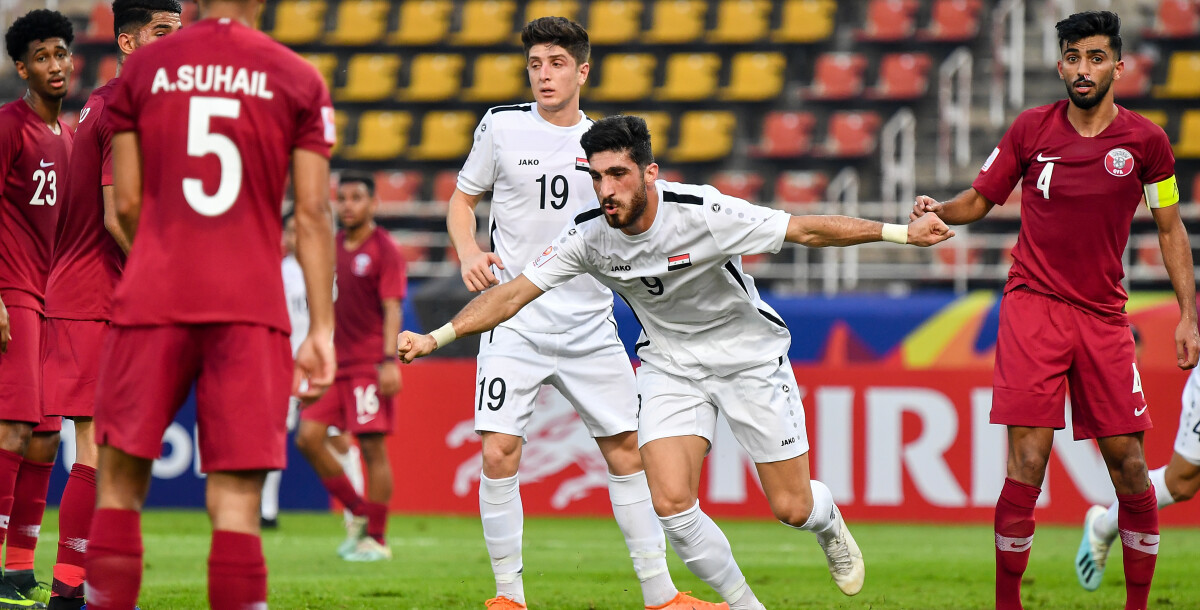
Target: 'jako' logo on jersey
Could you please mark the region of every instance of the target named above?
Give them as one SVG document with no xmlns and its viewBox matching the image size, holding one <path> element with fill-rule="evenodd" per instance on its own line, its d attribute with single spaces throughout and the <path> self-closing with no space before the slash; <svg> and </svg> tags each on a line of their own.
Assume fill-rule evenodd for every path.
<svg viewBox="0 0 1200 610">
<path fill-rule="evenodd" d="M 517 166 L 535 166 L 539 165 L 539 159 L 520 159 Z"/>
<path fill-rule="evenodd" d="M 366 276 L 370 268 L 371 262 L 371 257 L 366 253 L 360 253 L 355 256 L 353 261 L 352 272 L 357 276 Z"/>
<path fill-rule="evenodd" d="M 1104 162 L 1106 170 L 1112 175 L 1118 177 L 1122 177 L 1131 174 L 1135 164 L 1133 157 L 1128 151 L 1122 148 L 1114 148 L 1107 153 Z"/>
</svg>

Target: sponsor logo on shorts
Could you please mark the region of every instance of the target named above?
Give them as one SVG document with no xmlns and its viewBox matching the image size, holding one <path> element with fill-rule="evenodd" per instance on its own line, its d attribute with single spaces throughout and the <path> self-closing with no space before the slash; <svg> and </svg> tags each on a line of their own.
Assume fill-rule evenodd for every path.
<svg viewBox="0 0 1200 610">
<path fill-rule="evenodd" d="M 1140 408 L 1135 408 L 1134 411 L 1134 416 L 1137 417 L 1141 416 L 1148 409 L 1148 405 L 1145 405 Z"/>
<path fill-rule="evenodd" d="M 792 437 L 782 441 L 781 446 L 786 446 L 794 444 L 796 441 L 796 437 Z"/>
<path fill-rule="evenodd" d="M 686 253 L 678 255 L 669 256 L 667 260 L 668 266 L 667 264 L 668 271 L 673 271 L 683 269 L 691 266 L 690 253 Z"/>
<path fill-rule="evenodd" d="M 611 265 L 611 271 L 627 271 L 631 270 L 631 265 L 626 264 L 624 265 Z"/>
</svg>

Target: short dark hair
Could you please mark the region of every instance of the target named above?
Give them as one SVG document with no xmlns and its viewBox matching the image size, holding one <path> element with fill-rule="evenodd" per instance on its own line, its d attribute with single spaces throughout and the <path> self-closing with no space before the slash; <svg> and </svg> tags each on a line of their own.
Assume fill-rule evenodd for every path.
<svg viewBox="0 0 1200 610">
<path fill-rule="evenodd" d="M 374 178 L 370 173 L 353 170 L 346 170 L 339 173 L 338 184 L 339 186 L 347 184 L 360 183 L 365 186 L 370 196 L 374 196 L 376 184 Z"/>
<path fill-rule="evenodd" d="M 585 132 L 581 139 L 581 145 L 589 159 L 596 153 L 609 151 L 616 152 L 626 152 L 641 170 L 654 162 L 651 143 L 651 136 L 647 123 L 641 117 L 625 115 L 615 115 L 606 117 L 595 123 Z"/>
<path fill-rule="evenodd" d="M 32 42 L 54 38 L 62 38 L 69 48 L 73 41 L 73 28 L 69 19 L 59 12 L 45 9 L 37 9 L 26 14 L 14 21 L 6 33 L 5 38 L 8 53 L 14 62 L 23 61 L 29 50 L 29 46 Z"/>
<path fill-rule="evenodd" d="M 182 4 L 177 0 L 114 0 L 112 6 L 114 17 L 114 36 L 118 36 L 122 33 L 131 33 L 149 24 L 153 18 L 154 13 L 163 12 L 182 14 Z"/>
<path fill-rule="evenodd" d="M 559 46 L 566 50 L 576 61 L 579 66 L 588 62 L 590 55 L 590 44 L 588 35 L 585 29 L 577 23 L 563 17 L 543 17 L 532 20 L 522 28 L 521 37 L 525 56 L 528 57 L 531 48 L 536 45 L 547 44 Z"/>
<path fill-rule="evenodd" d="M 1122 40 L 1120 34 L 1120 18 L 1116 13 L 1109 11 L 1087 11 L 1073 14 L 1057 23 L 1056 27 L 1060 51 L 1068 44 L 1093 36 L 1101 35 L 1108 36 L 1111 48 L 1115 56 L 1114 60 L 1120 60 L 1122 53 Z"/>
</svg>

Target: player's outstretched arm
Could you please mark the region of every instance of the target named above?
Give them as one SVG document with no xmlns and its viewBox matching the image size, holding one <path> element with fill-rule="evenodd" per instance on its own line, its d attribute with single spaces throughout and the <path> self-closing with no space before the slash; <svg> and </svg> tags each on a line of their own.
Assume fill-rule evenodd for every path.
<svg viewBox="0 0 1200 610">
<path fill-rule="evenodd" d="M 113 170 L 115 205 L 117 220 L 121 231 L 131 245 L 136 233 L 142 204 L 142 156 L 139 139 L 135 131 L 116 133 L 112 139 Z"/>
<path fill-rule="evenodd" d="M 333 289 L 333 276 L 335 265 L 332 212 L 329 203 L 329 161 L 324 156 L 306 149 L 297 148 L 293 152 L 292 174 L 295 194 L 295 218 L 297 249 L 296 255 L 304 275 L 310 318 L 308 334 L 296 354 L 293 393 L 306 401 L 316 400 L 333 382 L 336 366 L 333 345 L 334 318 L 332 301 Z"/>
<path fill-rule="evenodd" d="M 919 219 L 908 225 L 891 225 L 859 218 L 834 215 L 791 216 L 784 240 L 809 247 L 847 246 L 870 242 L 887 241 L 924 247 L 938 243 L 951 237 L 955 234 L 934 214 L 928 214 L 926 218 Z"/>
<path fill-rule="evenodd" d="M 915 220 L 927 213 L 936 213 L 946 223 L 950 225 L 960 225 L 972 223 L 984 217 L 995 204 L 988 200 L 972 187 L 962 192 L 954 198 L 946 202 L 939 202 L 932 198 L 924 195 L 917 197 L 909 220 Z"/>
<path fill-rule="evenodd" d="M 503 270 L 505 265 L 495 253 L 483 251 L 475 240 L 476 224 L 475 209 L 483 194 L 470 195 L 456 188 L 450 199 L 447 214 L 447 227 L 451 243 L 455 249 L 461 263 L 461 273 L 464 284 L 471 292 L 479 292 L 500 283 L 489 267 L 494 265 Z"/>
<path fill-rule="evenodd" d="M 131 239 L 125 233 L 121 226 L 117 212 L 115 187 L 110 185 L 101 186 L 104 209 L 103 220 L 105 228 L 113 238 L 125 254 L 128 254 L 131 247 Z"/>
<path fill-rule="evenodd" d="M 401 333 L 398 340 L 398 355 L 403 362 L 410 363 L 417 358 L 422 357 L 445 345 L 456 338 L 485 332 L 516 315 L 523 307 L 541 295 L 543 291 L 530 281 L 525 275 L 521 274 L 512 280 L 485 292 L 471 301 L 447 324 L 429 334 L 419 334 L 408 331 Z"/>
<path fill-rule="evenodd" d="M 1197 327 L 1197 309 L 1193 260 L 1189 239 L 1178 209 L 1178 204 L 1151 210 L 1158 229 L 1159 241 L 1164 263 L 1176 295 L 1181 317 L 1175 333 L 1175 341 L 1177 353 L 1177 365 L 1184 370 L 1194 368 L 1200 358 L 1200 338 Z"/>
</svg>

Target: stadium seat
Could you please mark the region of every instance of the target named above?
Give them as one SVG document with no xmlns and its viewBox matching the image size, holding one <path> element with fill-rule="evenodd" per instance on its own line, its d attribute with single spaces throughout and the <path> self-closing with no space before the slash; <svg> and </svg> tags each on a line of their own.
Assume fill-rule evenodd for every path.
<svg viewBox="0 0 1200 610">
<path fill-rule="evenodd" d="M 1192 183 L 1192 187 L 1190 201 L 1197 204 L 1200 204 L 1200 170 L 1194 176 Z"/>
<path fill-rule="evenodd" d="M 81 54 L 72 54 L 71 59 L 73 65 L 72 76 L 68 84 L 68 90 L 67 94 L 68 98 L 75 98 L 77 95 L 83 101 L 86 99 L 81 84 L 85 74 L 85 69 L 88 63 L 87 58 Z"/>
<path fill-rule="evenodd" d="M 735 101 L 764 101 L 778 98 L 784 90 L 786 59 L 783 53 L 755 53 L 748 52 L 735 54 L 731 61 L 730 82 L 720 93 L 720 99 Z"/>
<path fill-rule="evenodd" d="M 336 135 L 336 140 L 331 150 L 331 155 L 340 158 L 345 146 L 345 137 L 346 127 L 350 121 L 345 111 L 335 109 L 334 116 L 334 120 Z"/>
<path fill-rule="evenodd" d="M 333 45 L 362 46 L 380 41 L 386 33 L 389 4 L 386 0 L 341 0 L 337 7 L 335 29 L 325 35 L 324 42 Z"/>
<path fill-rule="evenodd" d="M 718 81 L 718 73 L 721 63 L 720 55 L 714 53 L 676 53 L 668 57 L 666 69 L 665 82 L 655 93 L 654 98 L 661 101 L 696 101 L 710 98 L 717 89 Z"/>
<path fill-rule="evenodd" d="M 1166 84 L 1153 88 L 1155 97 L 1166 98 L 1193 98 L 1200 97 L 1200 51 L 1177 51 L 1171 54 L 1168 63 Z"/>
<path fill-rule="evenodd" d="M 687 183 L 686 176 L 681 170 L 675 169 L 661 169 L 660 167 L 659 179 L 669 182 L 682 183 Z"/>
<path fill-rule="evenodd" d="M 720 0 L 717 10 L 717 20 L 715 29 L 707 33 L 706 40 L 713 43 L 740 44 L 758 42 L 766 39 L 770 24 L 771 4 L 770 0 Z"/>
<path fill-rule="evenodd" d="M 874 152 L 877 142 L 877 137 L 881 121 L 879 115 L 873 112 L 855 111 L 838 111 L 830 117 L 828 136 L 822 151 L 825 156 L 840 158 L 861 157 Z"/>
<path fill-rule="evenodd" d="M 466 101 L 493 102 L 509 101 L 521 97 L 529 85 L 524 56 L 520 54 L 483 54 L 475 60 L 473 68 L 473 81 L 471 87 L 464 91 L 462 97 Z"/>
<path fill-rule="evenodd" d="M 579 5 L 577 1 L 573 0 L 531 0 L 526 7 L 525 17 L 523 23 L 527 23 L 538 18 L 548 16 L 560 16 L 572 20 L 577 20 Z"/>
<path fill-rule="evenodd" d="M 1151 38 L 1185 38 L 1194 37 L 1200 34 L 1200 4 L 1195 0 L 1159 0 L 1154 27 L 1144 32 L 1144 36 Z"/>
<path fill-rule="evenodd" d="M 826 190 L 829 181 L 826 174 L 816 171 L 786 171 L 780 173 L 776 179 L 774 191 L 775 201 L 780 207 L 786 210 L 799 208 L 813 211 L 813 205 L 826 200 Z"/>
<path fill-rule="evenodd" d="M 454 7 L 451 0 L 406 0 L 400 4 L 398 29 L 387 37 L 387 43 L 394 45 L 409 45 L 414 46 L 429 45 L 444 41 L 449 31 L 451 13 Z"/>
<path fill-rule="evenodd" d="M 397 85 L 397 74 L 401 61 L 397 54 L 355 54 L 348 61 L 345 85 L 334 92 L 334 100 L 340 102 L 370 102 L 384 100 L 392 95 Z"/>
<path fill-rule="evenodd" d="M 181 27 L 187 27 L 199 19 L 198 12 L 198 4 L 194 2 L 182 3 L 180 16 L 181 20 Z M 262 13 L 260 10 L 259 15 L 259 23 L 256 23 L 256 29 L 261 29 L 261 17 Z"/>
<path fill-rule="evenodd" d="M 448 202 L 457 186 L 457 181 L 459 170 L 455 169 L 440 170 L 435 176 L 433 186 L 432 200 L 436 202 Z"/>
<path fill-rule="evenodd" d="M 315 53 L 313 54 L 303 54 L 302 57 L 311 64 L 313 65 L 324 80 L 329 90 L 334 90 L 334 77 L 338 64 L 338 60 L 337 56 L 331 53 Z"/>
<path fill-rule="evenodd" d="M 91 42 L 114 42 L 114 17 L 110 2 L 100 0 L 94 4 L 88 19 L 88 24 L 84 38 Z"/>
<path fill-rule="evenodd" d="M 95 82 L 95 87 L 101 86 L 116 77 L 119 65 L 119 60 L 117 54 L 109 54 L 103 56 L 98 67 Z M 81 72 L 80 75 L 75 77 L 77 80 L 82 74 Z"/>
<path fill-rule="evenodd" d="M 680 120 L 678 142 L 668 153 L 668 159 L 677 162 L 703 162 L 719 160 L 728 156 L 732 152 L 736 119 L 733 112 L 723 111 L 691 111 L 683 114 Z"/>
<path fill-rule="evenodd" d="M 1200 158 L 1200 110 L 1186 110 L 1181 116 L 1178 140 L 1173 148 L 1176 157 L 1189 159 Z"/>
<path fill-rule="evenodd" d="M 1126 64 L 1120 79 L 1114 80 L 1113 89 L 1116 99 L 1121 100 L 1146 97 L 1149 93 L 1151 88 L 1151 76 L 1154 64 L 1152 57 L 1147 54 L 1125 53 L 1122 58 Z"/>
<path fill-rule="evenodd" d="M 429 238 L 427 233 L 415 231 L 403 231 L 399 235 L 393 234 L 393 238 L 405 262 L 410 263 L 424 261 L 429 258 Z"/>
<path fill-rule="evenodd" d="M 879 80 L 875 87 L 868 92 L 868 96 L 875 99 L 898 100 L 913 100 L 923 97 L 928 89 L 928 75 L 933 60 L 925 53 L 896 53 L 884 56 L 881 62 Z"/>
<path fill-rule="evenodd" d="M 936 0 L 933 5 L 931 22 L 925 29 L 918 33 L 918 39 L 945 42 L 966 42 L 976 38 L 979 32 L 980 22 L 979 14 L 982 7 L 980 0 Z"/>
<path fill-rule="evenodd" d="M 829 38 L 833 33 L 837 8 L 837 0 L 785 0 L 782 7 L 782 16 L 779 28 L 771 33 L 771 38 L 774 42 L 785 43 L 811 43 L 823 41 Z"/>
<path fill-rule="evenodd" d="M 662 156 L 667 149 L 670 140 L 669 133 L 672 122 L 671 114 L 665 111 L 631 111 L 622 113 L 639 117 L 646 121 L 651 137 L 652 153 L 657 157 Z"/>
<path fill-rule="evenodd" d="M 630 42 L 639 34 L 643 4 L 638 0 L 593 0 L 589 5 L 587 26 L 590 43 L 594 45 L 615 45 Z"/>
<path fill-rule="evenodd" d="M 324 32 L 325 18 L 327 6 L 323 0 L 280 0 L 276 5 L 274 13 L 274 23 L 272 29 L 267 33 L 273 38 L 284 45 L 302 45 L 317 41 Z"/>
<path fill-rule="evenodd" d="M 385 214 L 390 213 L 397 214 L 405 212 L 409 204 L 419 199 L 420 195 L 420 190 L 423 184 L 423 173 L 419 171 L 403 171 L 383 170 L 375 173 L 376 191 L 380 211 Z"/>
<path fill-rule="evenodd" d="M 453 44 L 478 46 L 497 45 L 507 42 L 511 36 L 513 19 L 516 9 L 516 3 L 512 0 L 466 0 L 461 7 L 461 29 L 450 37 Z"/>
<path fill-rule="evenodd" d="M 635 101 L 648 98 L 653 88 L 654 70 L 656 63 L 655 56 L 647 53 L 637 54 L 612 53 L 603 57 L 599 64 L 601 82 L 588 93 L 588 99 L 595 101 Z"/>
<path fill-rule="evenodd" d="M 389 111 L 366 111 L 358 119 L 357 141 L 346 149 L 342 156 L 352 160 L 378 161 L 393 160 L 401 156 L 408 146 L 412 118 L 409 113 Z"/>
<path fill-rule="evenodd" d="M 858 40 L 881 41 L 899 41 L 912 37 L 915 30 L 915 14 L 919 4 L 914 0 L 870 0 L 867 6 L 867 11 L 865 27 L 855 33 Z"/>
<path fill-rule="evenodd" d="M 707 0 L 655 0 L 652 12 L 652 27 L 642 35 L 642 41 L 647 43 L 668 44 L 679 44 L 697 41 L 704 34 L 707 6 Z"/>
<path fill-rule="evenodd" d="M 711 184 L 723 194 L 756 203 L 761 202 L 761 192 L 764 182 L 762 175 L 751 171 L 722 171 L 712 175 Z"/>
<path fill-rule="evenodd" d="M 868 62 L 863 55 L 855 53 L 824 53 L 817 60 L 814 72 L 813 82 L 807 93 L 808 99 L 823 100 L 841 100 L 853 98 L 862 94 L 864 86 L 863 81 L 863 73 Z"/>
<path fill-rule="evenodd" d="M 479 119 L 474 113 L 467 111 L 430 111 L 425 114 L 422 120 L 421 144 L 411 150 L 409 158 L 419 160 L 458 160 L 466 156 L 472 145 L 473 139 L 472 133 Z"/>
<path fill-rule="evenodd" d="M 464 59 L 462 55 L 454 54 L 419 54 L 411 59 L 409 85 L 396 96 L 400 101 L 427 102 L 448 100 L 460 92 Z"/>
<path fill-rule="evenodd" d="M 1167 111 L 1163 109 L 1136 109 L 1135 112 L 1159 126 L 1165 129 L 1169 121 L 1169 119 Z"/>
<path fill-rule="evenodd" d="M 773 158 L 793 158 L 808 154 L 812 146 L 812 131 L 817 119 L 809 112 L 777 112 L 768 113 L 764 121 L 759 145 L 750 151 L 752 155 Z"/>
</svg>

